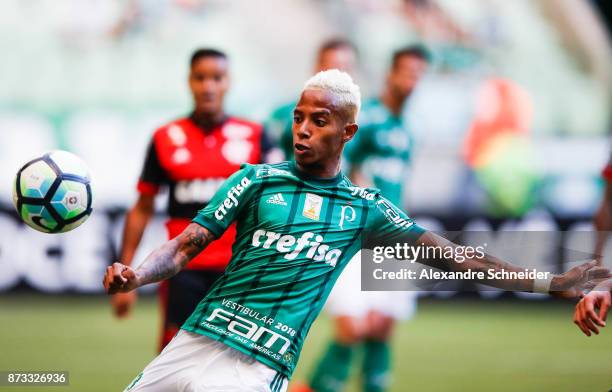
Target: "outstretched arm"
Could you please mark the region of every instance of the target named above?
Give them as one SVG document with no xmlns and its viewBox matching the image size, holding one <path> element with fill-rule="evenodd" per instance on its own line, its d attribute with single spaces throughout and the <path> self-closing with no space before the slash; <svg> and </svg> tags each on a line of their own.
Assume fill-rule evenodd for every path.
<svg viewBox="0 0 612 392">
<path fill-rule="evenodd" d="M 546 280 L 522 279 L 513 279 L 485 280 L 480 283 L 507 290 L 531 292 L 545 292 L 558 293 L 562 296 L 571 297 L 579 296 L 583 289 L 593 287 L 595 279 L 609 277 L 609 270 L 597 267 L 597 261 L 593 260 L 582 264 L 571 269 L 563 274 L 558 275 L 550 274 L 550 279 Z M 484 254 L 484 257 L 468 258 L 462 262 L 458 262 L 450 258 L 439 260 L 425 260 L 421 263 L 434 267 L 452 271 L 465 271 L 469 270 L 486 273 L 490 270 L 497 272 L 504 270 L 508 272 L 524 272 L 525 269 L 504 261 L 488 254 Z M 425 246 L 447 248 L 460 246 L 448 240 L 431 232 L 424 232 L 416 242 Z"/>
<path fill-rule="evenodd" d="M 127 292 L 143 285 L 160 281 L 173 276 L 179 272 L 187 263 L 208 246 L 209 243 L 216 239 L 210 231 L 199 224 L 191 223 L 180 235 L 164 244 L 159 248 L 151 253 L 139 267 L 135 270 L 128 266 L 120 263 L 115 263 L 107 268 L 103 283 L 107 293 L 112 294 L 119 292 Z"/>
</svg>

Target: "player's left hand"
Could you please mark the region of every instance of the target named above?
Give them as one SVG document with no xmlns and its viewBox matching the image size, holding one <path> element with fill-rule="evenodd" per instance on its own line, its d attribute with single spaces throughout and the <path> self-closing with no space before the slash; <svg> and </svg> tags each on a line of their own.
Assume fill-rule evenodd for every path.
<svg viewBox="0 0 612 392">
<path fill-rule="evenodd" d="M 598 260 L 592 260 L 575 267 L 560 275 L 555 276 L 552 281 L 550 290 L 552 295 L 565 298 L 577 298 L 582 296 L 585 290 L 593 289 L 596 285 L 610 276 L 609 268 L 599 267 Z"/>
<path fill-rule="evenodd" d="M 596 289 L 587 295 L 577 304 L 574 316 L 574 322 L 583 332 L 586 336 L 591 336 L 591 331 L 598 335 L 599 333 L 598 325 L 600 327 L 605 327 L 606 323 L 605 324 L 608 310 L 612 302 L 611 294 L 609 289 L 607 288 L 600 290 Z M 599 315 L 594 311 L 597 307 L 599 310 Z"/>
<path fill-rule="evenodd" d="M 132 268 L 120 263 L 113 263 L 112 266 L 107 267 L 105 276 L 103 280 L 103 284 L 105 289 L 108 294 L 114 294 L 120 292 L 128 292 L 140 286 L 136 274 Z"/>
</svg>

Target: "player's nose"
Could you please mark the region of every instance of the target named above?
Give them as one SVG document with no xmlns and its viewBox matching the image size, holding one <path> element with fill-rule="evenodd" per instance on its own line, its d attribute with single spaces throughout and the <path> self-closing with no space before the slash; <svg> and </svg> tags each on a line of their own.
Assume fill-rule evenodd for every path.
<svg viewBox="0 0 612 392">
<path fill-rule="evenodd" d="M 297 125 L 297 135 L 299 139 L 309 139 L 312 134 L 309 128 L 310 128 L 309 123 L 308 121 L 302 121 L 301 123 Z"/>
<path fill-rule="evenodd" d="M 205 78 L 200 82 L 200 86 L 199 86 L 202 90 L 203 91 L 207 93 L 214 93 L 215 90 L 217 86 L 217 83 L 211 78 Z"/>
</svg>

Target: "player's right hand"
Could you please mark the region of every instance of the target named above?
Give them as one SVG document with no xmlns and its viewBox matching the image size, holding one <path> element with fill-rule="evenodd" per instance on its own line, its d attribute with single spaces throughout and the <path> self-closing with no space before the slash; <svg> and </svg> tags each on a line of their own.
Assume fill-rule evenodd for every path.
<svg viewBox="0 0 612 392">
<path fill-rule="evenodd" d="M 113 310 L 114 315 L 119 318 L 124 318 L 129 316 L 131 310 L 137 299 L 137 291 L 133 290 L 126 293 L 117 293 L 111 297 L 111 303 Z"/>
<path fill-rule="evenodd" d="M 610 290 L 607 288 L 603 290 L 593 290 L 588 294 L 577 304 L 574 316 L 574 322 L 583 332 L 586 336 L 591 336 L 591 331 L 599 335 L 599 331 L 598 327 L 605 327 L 606 323 L 605 324 L 608 310 L 612 302 Z M 599 315 L 594 309 L 599 308 Z"/>
<path fill-rule="evenodd" d="M 105 277 L 104 275 L 103 284 L 105 289 L 108 294 L 115 294 L 120 292 L 125 293 L 139 287 L 138 279 L 134 271 L 131 267 L 118 263 L 113 263 L 112 266 L 107 267 Z"/>
</svg>

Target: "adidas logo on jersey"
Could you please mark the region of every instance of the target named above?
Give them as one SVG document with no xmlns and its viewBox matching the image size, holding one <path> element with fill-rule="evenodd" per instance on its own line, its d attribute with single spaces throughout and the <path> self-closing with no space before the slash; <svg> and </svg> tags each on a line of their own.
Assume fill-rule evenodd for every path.
<svg viewBox="0 0 612 392">
<path fill-rule="evenodd" d="M 277 193 L 269 198 L 268 199 L 266 202 L 270 204 L 274 204 L 278 205 L 287 206 L 287 204 L 284 199 L 281 193 Z"/>
</svg>

